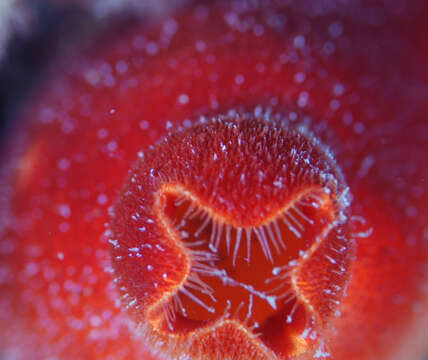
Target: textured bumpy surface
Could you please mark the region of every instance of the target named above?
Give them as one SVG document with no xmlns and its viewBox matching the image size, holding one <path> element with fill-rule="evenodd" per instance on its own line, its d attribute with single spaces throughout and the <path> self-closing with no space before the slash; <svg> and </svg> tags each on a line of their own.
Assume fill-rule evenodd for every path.
<svg viewBox="0 0 428 360">
<path fill-rule="evenodd" d="M 249 356 L 241 341 L 252 344 L 252 358 L 284 358 L 315 351 L 325 345 L 325 340 L 320 334 L 338 310 L 349 276 L 349 264 L 354 244 L 345 212 L 349 204 L 349 191 L 332 157 L 317 140 L 294 129 L 290 122 L 276 119 L 272 114 L 242 115 L 232 111 L 229 115 L 202 120 L 189 128 L 180 129 L 168 135 L 161 143 L 140 156 L 140 160 L 123 190 L 119 202 L 112 212 L 111 228 L 106 232 L 112 245 L 116 280 L 126 299 L 127 306 L 134 309 L 137 321 L 141 322 L 153 347 L 158 347 L 172 358 L 185 354 L 194 358 L 233 358 L 235 353 L 244 358 Z M 227 347 L 215 346 L 214 339 L 230 336 L 231 331 L 244 340 L 233 342 Z"/>
<path fill-rule="evenodd" d="M 22 108 L 21 121 L 2 154 L 0 188 L 0 357 L 7 359 L 242 359 L 421 360 L 426 342 L 428 265 L 427 185 L 427 91 L 424 59 L 428 57 L 412 36 L 418 28 L 418 18 L 402 32 L 395 24 L 409 24 L 398 8 L 388 7 L 370 11 L 360 3 L 351 15 L 338 4 L 321 10 L 277 1 L 216 1 L 209 5 L 195 5 L 151 28 L 135 25 L 74 59 L 57 61 L 46 81 Z"/>
</svg>

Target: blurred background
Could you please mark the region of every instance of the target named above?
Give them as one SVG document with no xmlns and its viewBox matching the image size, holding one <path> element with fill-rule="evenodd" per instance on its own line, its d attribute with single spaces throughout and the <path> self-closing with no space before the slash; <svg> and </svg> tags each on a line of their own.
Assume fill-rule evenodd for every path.
<svg viewBox="0 0 428 360">
<path fill-rule="evenodd" d="M 89 46 L 96 36 L 106 30 L 111 31 L 133 21 L 154 21 L 188 2 L 187 0 L 37 0 L 0 0 L 0 141 L 3 141 L 19 107 L 26 95 L 43 76 L 44 72 L 57 53 L 71 49 L 75 46 L 80 47 Z"/>
<path fill-rule="evenodd" d="M 191 2 L 206 3 L 212 0 L 0 0 L 0 142 L 3 141 L 15 117 L 16 112 L 28 93 L 39 80 L 43 79 L 43 75 L 56 54 L 68 51 L 72 57 L 72 48 L 89 46 L 96 39 L 97 35 L 107 31 L 111 31 L 133 21 L 151 22 L 186 5 Z M 386 22 L 394 24 L 398 32 L 409 33 L 409 38 L 416 46 L 425 47 L 424 40 L 428 33 L 426 24 L 428 1 L 422 0 L 280 0 L 289 6 L 313 17 L 317 17 L 333 13 L 371 27 L 382 27 Z M 251 3 L 257 0 L 246 0 Z M 235 0 L 219 0 L 230 2 Z"/>
<path fill-rule="evenodd" d="M 89 46 L 98 34 L 117 28 L 133 21 L 143 21 L 150 22 L 166 15 L 191 2 L 206 3 L 211 0 L 39 0 L 0 0 L 0 142 L 4 139 L 16 113 L 26 94 L 43 76 L 44 72 L 57 53 L 76 46 L 82 47 Z M 366 23 L 371 27 L 381 27 L 386 21 L 395 23 L 399 31 L 420 34 L 419 40 L 409 35 L 410 40 L 421 43 L 421 47 L 428 31 L 425 22 L 428 6 L 425 0 L 281 0 L 286 4 L 313 17 L 323 16 L 332 13 L 349 18 L 349 20 Z M 424 27 L 419 29 L 414 27 Z"/>
</svg>

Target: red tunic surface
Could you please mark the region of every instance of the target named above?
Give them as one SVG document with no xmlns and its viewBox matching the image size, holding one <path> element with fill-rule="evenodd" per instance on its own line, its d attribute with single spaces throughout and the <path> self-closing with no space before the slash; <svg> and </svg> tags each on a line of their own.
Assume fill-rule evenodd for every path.
<svg viewBox="0 0 428 360">
<path fill-rule="evenodd" d="M 337 360 L 402 359 L 421 360 L 426 342 L 428 267 L 427 180 L 428 175 L 426 53 L 416 35 L 424 37 L 421 15 L 412 21 L 381 8 L 370 17 L 359 14 L 351 15 L 334 9 L 323 14 L 313 14 L 302 7 L 267 1 L 256 4 L 242 1 L 220 2 L 207 6 L 194 6 L 154 27 L 135 26 L 102 42 L 86 54 L 58 62 L 45 82 L 23 106 L 19 125 L 3 153 L 0 182 L 0 354 L 15 359 L 162 359 L 164 350 L 146 338 L 145 327 L 121 283 L 115 276 L 120 266 L 116 261 L 109 224 L 118 215 L 113 210 L 133 168 L 137 166 L 138 154 L 180 127 L 192 127 L 200 118 L 239 113 L 262 114 L 267 118 L 278 116 L 296 129 L 303 127 L 330 150 L 353 198 L 347 209 L 355 248 L 348 272 L 346 292 L 322 335 L 325 345 L 309 355 L 301 352 L 299 359 L 322 357 Z M 224 355 L 237 344 L 242 344 L 232 359 L 248 359 L 254 348 L 248 338 L 231 330 L 206 342 L 206 355 L 225 346 Z M 161 265 L 167 258 L 155 246 L 140 249 L 145 265 Z M 127 284 L 155 286 L 151 277 L 148 285 L 145 276 L 141 279 L 127 279 Z M 188 353 L 195 359 L 205 359 L 203 351 L 198 355 Z M 293 358 L 283 352 L 281 359 Z"/>
</svg>

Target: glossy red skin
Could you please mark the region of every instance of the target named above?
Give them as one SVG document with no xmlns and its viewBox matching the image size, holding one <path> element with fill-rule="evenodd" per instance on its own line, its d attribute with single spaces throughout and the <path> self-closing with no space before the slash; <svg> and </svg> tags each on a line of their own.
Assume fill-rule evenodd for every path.
<svg viewBox="0 0 428 360">
<path fill-rule="evenodd" d="M 53 69 L 50 79 L 24 108 L 20 127 L 10 142 L 2 168 L 0 280 L 0 350 L 19 359 L 40 359 L 50 356 L 66 359 L 150 359 L 144 340 L 138 336 L 128 315 L 122 311 L 109 269 L 109 247 L 103 236 L 108 212 L 137 157 L 137 152 L 161 138 L 169 128 L 202 115 L 213 115 L 233 109 L 252 111 L 257 105 L 287 116 L 290 110 L 312 117 L 309 127 L 334 153 L 353 194 L 352 213 L 367 219 L 365 229 L 374 228 L 370 236 L 357 239 L 357 250 L 347 296 L 329 337 L 331 358 L 356 360 L 405 358 L 419 360 L 426 337 L 418 326 L 426 325 L 427 303 L 427 187 L 424 181 L 428 174 L 426 147 L 426 86 L 424 80 L 416 76 L 424 71 L 423 58 L 406 38 L 397 34 L 389 21 L 381 28 L 371 28 L 356 21 L 331 14 L 320 18 L 310 18 L 300 12 L 268 4 L 264 10 L 273 14 L 286 14 L 286 27 L 274 32 L 258 11 L 253 14 L 257 24 L 265 25 L 263 33 L 257 26 L 241 33 L 226 23 L 224 17 L 231 7 L 220 5 L 214 9 L 200 8 L 192 9 L 157 30 L 134 27 L 74 61 L 64 61 Z M 95 79 L 93 69 L 111 64 L 115 79 L 113 86 L 93 86 L 86 81 Z M 143 43 L 138 36 L 156 41 L 177 26 L 177 32 L 153 54 L 154 47 Z M 333 37 L 328 27 L 337 20 L 343 24 L 343 36 Z M 299 108 L 298 99 L 302 90 L 311 93 L 307 105 Z M 344 84 L 344 95 L 333 96 L 333 90 L 336 83 Z M 305 34 L 305 49 L 297 49 L 299 34 Z M 283 55 L 295 51 L 300 57 L 293 63 Z M 301 83 L 295 81 L 297 72 L 306 72 L 306 79 Z M 335 51 L 329 55 L 325 50 L 326 41 L 335 45 Z M 121 75 L 122 66 L 120 60 L 127 60 L 128 70 Z M 330 106 L 333 99 L 341 100 L 337 111 Z M 188 103 L 180 103 L 180 94 L 188 94 Z"/>
</svg>

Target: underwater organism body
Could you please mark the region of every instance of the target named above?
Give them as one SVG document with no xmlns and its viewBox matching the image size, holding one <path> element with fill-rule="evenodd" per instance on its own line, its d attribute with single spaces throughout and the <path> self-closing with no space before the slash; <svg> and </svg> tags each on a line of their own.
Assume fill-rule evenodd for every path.
<svg viewBox="0 0 428 360">
<path fill-rule="evenodd" d="M 0 301 L 0 354 L 13 359 L 307 359 L 322 358 L 336 360 L 402 359 L 421 360 L 427 339 L 423 329 L 427 322 L 427 198 L 425 181 L 428 171 L 426 148 L 426 83 L 412 71 L 423 68 L 422 59 L 404 36 L 393 37 L 388 22 L 378 28 L 359 23 L 333 11 L 322 16 L 309 15 L 296 6 L 274 2 L 221 2 L 193 6 L 153 27 L 135 25 L 72 60 L 62 59 L 52 69 L 48 79 L 24 106 L 21 121 L 5 151 L 1 166 Z M 402 49 L 413 49 L 415 56 L 403 56 Z"/>
</svg>

